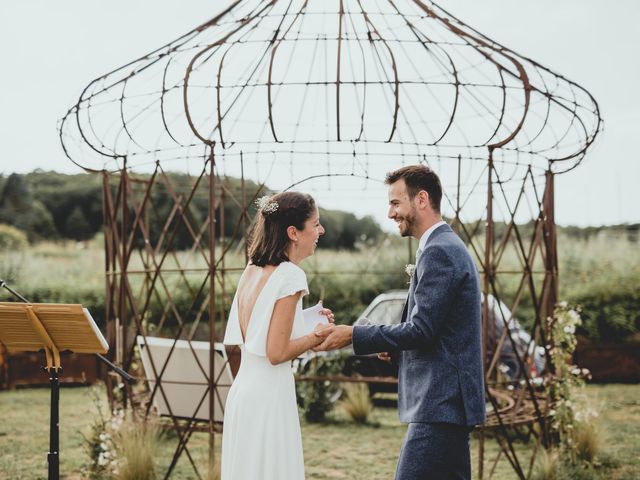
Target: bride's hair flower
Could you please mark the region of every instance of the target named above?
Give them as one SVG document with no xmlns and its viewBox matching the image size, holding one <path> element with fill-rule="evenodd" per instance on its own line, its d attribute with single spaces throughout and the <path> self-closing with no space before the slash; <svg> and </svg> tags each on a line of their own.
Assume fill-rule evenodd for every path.
<svg viewBox="0 0 640 480">
<path fill-rule="evenodd" d="M 277 201 L 271 199 L 270 195 L 266 195 L 254 201 L 260 212 L 261 212 L 265 215 L 269 215 L 277 211 L 279 206 Z"/>
</svg>

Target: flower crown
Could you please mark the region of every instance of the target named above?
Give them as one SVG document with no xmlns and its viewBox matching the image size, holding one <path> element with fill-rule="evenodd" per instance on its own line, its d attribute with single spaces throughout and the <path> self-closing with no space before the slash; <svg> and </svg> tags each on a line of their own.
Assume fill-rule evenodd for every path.
<svg viewBox="0 0 640 480">
<path fill-rule="evenodd" d="M 279 206 L 278 202 L 271 199 L 269 195 L 265 195 L 255 201 L 256 206 L 257 206 L 259 211 L 264 215 L 269 215 L 277 211 Z"/>
</svg>

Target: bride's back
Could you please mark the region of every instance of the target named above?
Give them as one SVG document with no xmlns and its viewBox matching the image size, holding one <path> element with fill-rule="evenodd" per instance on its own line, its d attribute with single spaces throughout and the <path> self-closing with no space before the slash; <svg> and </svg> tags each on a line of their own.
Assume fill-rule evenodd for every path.
<svg viewBox="0 0 640 480">
<path fill-rule="evenodd" d="M 268 265 L 261 267 L 249 264 L 243 273 L 238 285 L 237 292 L 237 299 L 238 315 L 242 337 L 246 342 L 246 334 L 257 300 L 265 285 L 277 267 L 272 265 Z"/>
</svg>

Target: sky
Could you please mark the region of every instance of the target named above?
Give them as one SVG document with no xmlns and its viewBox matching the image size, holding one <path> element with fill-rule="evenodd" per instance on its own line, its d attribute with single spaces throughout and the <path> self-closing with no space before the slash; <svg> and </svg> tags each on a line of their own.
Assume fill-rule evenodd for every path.
<svg viewBox="0 0 640 480">
<path fill-rule="evenodd" d="M 531 58 L 586 88 L 598 101 L 604 122 L 604 130 L 579 167 L 556 178 L 556 222 L 561 225 L 604 225 L 640 222 L 640 166 L 636 143 L 640 136 L 640 37 L 636 34 L 640 19 L 640 3 L 636 0 L 538 0 L 532 3 L 521 0 L 441 0 L 440 5 L 472 27 L 521 54 Z M 0 43 L 3 48 L 0 88 L 0 174 L 25 173 L 37 168 L 68 173 L 81 173 L 65 156 L 58 140 L 57 123 L 91 80 L 165 44 L 217 14 L 230 0 L 189 0 L 181 2 L 165 0 L 23 0 L 19 2 L 4 2 L 0 9 Z M 383 222 L 386 200 L 382 197 L 379 202 L 364 202 L 352 208 L 357 215 L 371 214 Z"/>
</svg>

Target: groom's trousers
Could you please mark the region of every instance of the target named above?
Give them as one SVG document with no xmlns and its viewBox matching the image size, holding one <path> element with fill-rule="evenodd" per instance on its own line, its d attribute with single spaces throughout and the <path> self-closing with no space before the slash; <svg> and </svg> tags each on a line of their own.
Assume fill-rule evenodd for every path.
<svg viewBox="0 0 640 480">
<path fill-rule="evenodd" d="M 444 423 L 409 423 L 406 438 L 401 450 L 395 478 L 397 480 L 471 480 L 471 473 L 469 439 L 470 427 Z"/>
</svg>

